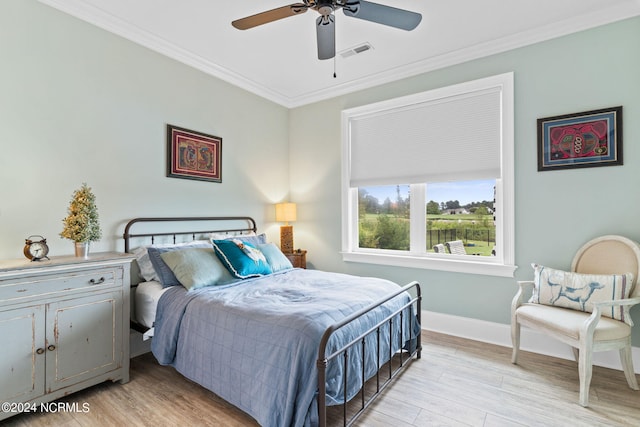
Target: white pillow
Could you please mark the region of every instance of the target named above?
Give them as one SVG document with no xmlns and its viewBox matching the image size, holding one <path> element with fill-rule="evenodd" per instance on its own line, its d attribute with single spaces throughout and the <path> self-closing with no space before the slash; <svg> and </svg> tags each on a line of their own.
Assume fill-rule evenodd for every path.
<svg viewBox="0 0 640 427">
<path fill-rule="evenodd" d="M 239 234 L 229 233 L 231 234 L 223 233 L 211 233 L 210 241 L 217 240 L 239 240 L 245 243 L 249 243 L 251 245 L 256 246 L 260 244 L 264 244 L 267 242 L 266 233 L 257 234 L 253 232 Z"/>
<path fill-rule="evenodd" d="M 249 232 L 241 232 L 243 233 L 235 232 L 226 233 L 224 232 L 213 232 L 209 234 L 209 238 L 211 239 L 218 240 L 222 240 L 234 237 L 243 236 L 257 236 L 256 232 L 251 231 Z"/>
<path fill-rule="evenodd" d="M 137 263 L 139 268 L 139 276 L 146 281 L 157 281 L 158 279 L 157 275 L 150 260 L 148 253 L 147 246 L 142 246 L 144 247 L 139 247 L 133 250 L 133 254 L 136 258 Z"/>
</svg>

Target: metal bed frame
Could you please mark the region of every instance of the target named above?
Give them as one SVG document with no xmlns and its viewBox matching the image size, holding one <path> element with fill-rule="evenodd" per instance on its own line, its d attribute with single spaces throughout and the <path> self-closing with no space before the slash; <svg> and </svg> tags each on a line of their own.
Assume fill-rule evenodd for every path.
<svg viewBox="0 0 640 427">
<path fill-rule="evenodd" d="M 230 233 L 257 232 L 256 222 L 253 218 L 242 216 L 231 216 L 229 217 L 160 217 L 138 218 L 133 219 L 127 223 L 124 230 L 123 237 L 125 244 L 125 252 L 130 252 L 131 248 L 131 238 L 151 238 L 151 244 L 155 243 L 155 238 L 161 236 L 172 236 L 174 244 L 177 236 L 191 236 L 193 241 L 198 236 L 211 233 Z M 239 226 L 235 228 L 211 229 L 195 231 L 180 231 L 143 233 L 131 234 L 130 230 L 136 223 L 171 222 L 197 222 L 199 221 L 206 221 L 210 222 L 221 221 L 227 222 L 246 223 L 245 227 Z"/>
<path fill-rule="evenodd" d="M 342 358 L 344 365 L 344 379 L 345 395 L 342 407 L 342 426 L 351 426 L 393 380 L 410 365 L 413 360 L 421 358 L 421 336 L 419 331 L 414 337 L 412 328 L 409 328 L 409 349 L 403 349 L 404 325 L 406 312 L 410 316 L 414 314 L 421 325 L 421 289 L 419 283 L 413 281 L 392 294 L 330 326 L 325 330 L 318 348 L 317 370 L 318 386 L 318 418 L 320 427 L 327 427 L 326 380 L 326 369 L 330 361 Z M 210 233 L 240 233 L 257 231 L 256 223 L 253 218 L 244 216 L 232 216 L 228 217 L 150 217 L 133 219 L 126 224 L 123 235 L 126 253 L 131 251 L 131 238 L 151 239 L 152 245 L 159 236 L 170 236 L 175 244 L 177 236 L 191 236 L 192 240 Z M 411 292 L 415 294 L 410 301 L 342 347 L 327 355 L 327 345 L 333 333 L 390 300 L 405 292 Z M 370 380 L 375 382 L 375 390 L 367 396 L 368 381 L 365 377 L 365 362 L 362 363 L 362 383 L 359 393 L 359 405 L 356 401 L 357 396 L 347 403 L 346 388 L 349 373 L 347 368 L 349 354 L 356 354 L 358 345 L 361 349 L 360 358 L 365 356 L 365 339 L 372 334 L 376 335 L 377 350 L 376 373 Z M 131 233 L 132 227 L 137 223 L 172 223 L 206 222 L 210 223 L 223 222 L 243 225 L 220 229 L 216 228 L 194 231 L 170 231 Z M 380 356 L 380 347 L 382 330 L 388 323 L 389 337 L 389 350 L 388 361 L 383 363 Z M 392 335 L 394 320 L 399 318 L 400 333 L 399 351 L 393 354 Z M 355 405 L 352 415 L 348 415 L 348 405 Z M 386 374 L 381 374 L 382 370 L 387 370 Z"/>
</svg>

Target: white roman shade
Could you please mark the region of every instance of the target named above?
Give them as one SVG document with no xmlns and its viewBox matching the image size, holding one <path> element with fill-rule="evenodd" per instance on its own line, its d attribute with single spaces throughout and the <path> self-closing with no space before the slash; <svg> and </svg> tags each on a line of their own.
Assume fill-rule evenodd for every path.
<svg viewBox="0 0 640 427">
<path fill-rule="evenodd" d="M 493 87 L 444 95 L 439 92 L 435 98 L 415 101 L 349 116 L 347 126 L 348 137 L 349 181 L 350 187 L 456 181 L 499 178 L 501 169 L 502 85 Z"/>
</svg>

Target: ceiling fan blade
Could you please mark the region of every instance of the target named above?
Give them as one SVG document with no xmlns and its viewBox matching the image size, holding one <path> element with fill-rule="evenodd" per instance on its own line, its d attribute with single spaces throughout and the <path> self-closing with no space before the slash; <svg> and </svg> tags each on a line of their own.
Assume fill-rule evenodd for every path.
<svg viewBox="0 0 640 427">
<path fill-rule="evenodd" d="M 409 31 L 415 29 L 422 19 L 422 15 L 418 13 L 366 1 L 362 0 L 349 1 L 342 9 L 345 15 L 389 26 Z"/>
<path fill-rule="evenodd" d="M 335 55 L 335 18 L 333 15 L 319 16 L 316 21 L 317 37 L 318 59 L 322 60 L 325 59 L 332 59 Z"/>
<path fill-rule="evenodd" d="M 293 4 L 274 9 L 236 20 L 231 23 L 236 29 L 244 30 L 281 19 L 307 12 L 308 6 L 302 3 Z"/>
</svg>

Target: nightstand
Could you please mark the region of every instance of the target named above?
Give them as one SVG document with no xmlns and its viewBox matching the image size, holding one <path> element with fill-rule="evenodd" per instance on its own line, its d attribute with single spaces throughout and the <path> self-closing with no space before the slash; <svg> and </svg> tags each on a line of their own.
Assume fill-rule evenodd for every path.
<svg viewBox="0 0 640 427">
<path fill-rule="evenodd" d="M 284 254 L 290 261 L 295 268 L 306 268 L 306 255 L 307 251 L 299 249 L 291 253 L 286 253 Z"/>
</svg>

